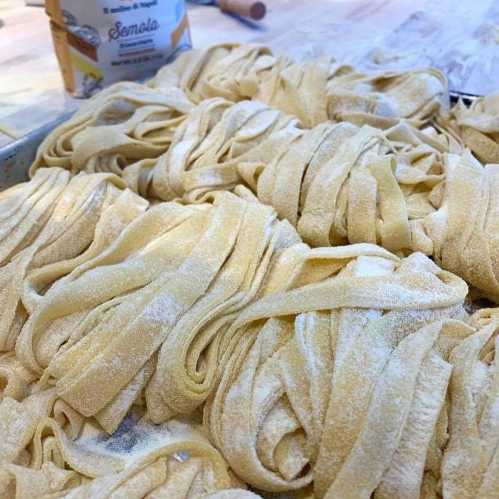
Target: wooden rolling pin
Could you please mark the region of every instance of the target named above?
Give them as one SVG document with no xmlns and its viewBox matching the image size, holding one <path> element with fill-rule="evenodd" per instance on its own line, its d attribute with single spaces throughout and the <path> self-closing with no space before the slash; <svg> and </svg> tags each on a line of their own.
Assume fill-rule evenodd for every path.
<svg viewBox="0 0 499 499">
<path fill-rule="evenodd" d="M 233 13 L 256 20 L 261 20 L 265 16 L 266 12 L 266 7 L 264 3 L 260 1 L 248 0 L 218 0 L 218 4 L 221 10 L 227 12 Z"/>
<path fill-rule="evenodd" d="M 254 0 L 189 0 L 193 3 L 204 5 L 216 5 L 224 12 L 235 14 L 252 19 L 257 21 L 262 19 L 266 13 L 266 7 L 263 2 Z"/>
</svg>

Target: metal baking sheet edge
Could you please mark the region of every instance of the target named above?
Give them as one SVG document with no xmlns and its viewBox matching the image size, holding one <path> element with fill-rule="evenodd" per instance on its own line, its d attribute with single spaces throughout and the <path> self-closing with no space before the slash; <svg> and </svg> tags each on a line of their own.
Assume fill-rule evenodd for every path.
<svg viewBox="0 0 499 499">
<path fill-rule="evenodd" d="M 56 127 L 71 117 L 75 112 L 69 112 L 61 115 L 55 120 L 48 123 L 36 130 L 8 144 L 0 149 L 0 191 L 19 183 L 28 180 L 28 170 L 35 158 L 38 147 L 46 136 Z"/>
</svg>

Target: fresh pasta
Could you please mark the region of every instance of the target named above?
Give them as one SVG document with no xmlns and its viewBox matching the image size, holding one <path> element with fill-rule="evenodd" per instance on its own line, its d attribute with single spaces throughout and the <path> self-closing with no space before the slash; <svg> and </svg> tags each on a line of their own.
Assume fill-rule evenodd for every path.
<svg viewBox="0 0 499 499">
<path fill-rule="evenodd" d="M 498 101 L 495 95 L 449 108 L 445 76 L 433 69 L 367 75 L 328 58 L 298 63 L 258 45 L 224 44 L 183 53 L 146 83 L 118 82 L 85 103 L 74 117 L 51 132 L 42 143 L 30 171 L 31 180 L 0 193 L 0 497 L 22 499 L 252 499 L 260 497 L 316 499 L 499 499 L 499 311 L 490 304 L 499 301 L 497 142 Z"/>
<path fill-rule="evenodd" d="M 472 103 L 470 107 L 466 107 L 462 102 L 458 103 L 452 110 L 449 126 L 457 127 L 457 133 L 461 135 L 464 142 L 483 163 L 499 163 L 499 94 L 495 93 L 483 98 L 478 98 Z"/>
<path fill-rule="evenodd" d="M 101 251 L 116 238 L 124 227 L 136 217 L 145 211 L 148 203 L 128 189 L 122 180 L 112 174 L 77 175 L 71 179 L 67 171 L 59 168 L 39 169 L 31 182 L 19 185 L 10 190 L 0 194 L 0 258 L 0 351 L 9 351 L 13 349 L 20 330 L 29 313 L 53 282 Z"/>
<path fill-rule="evenodd" d="M 31 177 L 40 167 L 59 167 L 67 169 L 74 173 L 85 171 L 89 173 L 104 172 L 119 174 L 124 167 L 134 160 L 157 157 L 168 148 L 174 129 L 194 106 L 179 89 L 173 88 L 163 91 L 152 91 L 144 85 L 130 82 L 124 82 L 113 85 L 85 103 L 72 118 L 49 133 L 40 146 L 35 160 L 30 169 Z"/>
<path fill-rule="evenodd" d="M 445 268 L 455 272 L 490 299 L 497 301 L 499 294 L 495 229 L 498 219 L 494 196 L 496 169 L 493 165 L 483 166 L 450 134 L 433 127 L 420 130 L 404 121 L 382 131 L 366 124 L 360 127 L 348 122 L 324 123 L 310 129 L 302 129 L 299 122 L 255 102 L 243 101 L 228 107 L 220 100 L 208 99 L 198 106 L 182 125 L 168 152 L 151 162 L 140 162 L 127 168 L 124 175 L 130 186 L 147 198 L 169 200 L 180 198 L 189 203 L 204 201 L 211 192 L 229 190 L 246 197 L 251 196 L 275 208 L 279 216 L 291 222 L 305 242 L 316 247 L 365 242 L 381 245 L 389 250 L 406 254 L 419 251 L 433 257 Z M 206 126 L 218 112 L 222 115 L 215 126 Z M 243 117 L 255 112 L 253 122 Z M 233 129 L 235 123 L 244 123 Z"/>
<path fill-rule="evenodd" d="M 426 119 L 446 105 L 446 79 L 442 73 L 434 69 L 365 75 L 348 66 L 325 58 L 314 62 L 296 63 L 285 56 L 274 56 L 267 47 L 252 45 L 222 44 L 199 50 L 191 50 L 179 56 L 175 62 L 160 69 L 149 85 L 154 88 L 167 88 L 174 86 L 184 90 L 194 102 L 213 97 L 220 97 L 235 102 L 247 99 L 254 99 L 298 117 L 306 127 L 311 127 L 328 120 L 375 124 L 379 125 L 394 124 L 397 119 L 405 118 L 417 121 Z"/>
</svg>

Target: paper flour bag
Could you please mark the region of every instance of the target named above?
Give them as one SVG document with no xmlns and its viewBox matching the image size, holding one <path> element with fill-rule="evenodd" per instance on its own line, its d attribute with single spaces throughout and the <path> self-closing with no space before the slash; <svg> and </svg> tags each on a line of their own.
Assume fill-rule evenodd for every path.
<svg viewBox="0 0 499 499">
<path fill-rule="evenodd" d="M 67 91 L 76 97 L 87 97 L 111 83 L 121 80 L 133 80 L 147 77 L 168 61 L 176 51 L 190 47 L 190 36 L 184 0 L 46 0 L 46 9 L 49 16 L 55 49 Z"/>
</svg>

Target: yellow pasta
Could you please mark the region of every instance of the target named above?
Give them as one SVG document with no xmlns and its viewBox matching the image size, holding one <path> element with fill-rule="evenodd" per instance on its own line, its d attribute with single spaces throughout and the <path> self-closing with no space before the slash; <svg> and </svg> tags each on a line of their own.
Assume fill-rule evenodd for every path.
<svg viewBox="0 0 499 499">
<path fill-rule="evenodd" d="M 340 64 L 326 58 L 309 63 L 296 63 L 284 56 L 273 56 L 267 47 L 255 45 L 222 44 L 181 54 L 174 63 L 161 69 L 149 83 L 152 88 L 180 87 L 194 102 L 213 97 L 221 97 L 235 102 L 246 99 L 256 99 L 298 117 L 306 127 L 312 127 L 327 120 L 350 121 L 359 124 L 367 123 L 383 127 L 401 118 L 418 121 L 427 119 L 444 107 L 446 95 L 446 79 L 439 71 L 434 69 L 365 75 L 356 71 L 350 66 Z"/>
<path fill-rule="evenodd" d="M 499 499 L 499 310 L 481 307 L 484 298 L 499 302 L 497 174 L 497 144 L 497 99 L 494 95 L 448 110 L 446 77 L 432 69 L 366 75 L 328 58 L 298 63 L 258 45 L 225 44 L 184 53 L 145 84 L 126 82 L 115 84 L 84 104 L 75 116 L 49 134 L 41 145 L 30 171 L 31 180 L 0 193 L 0 498 L 87 499 L 250 499 L 274 494 L 301 499 Z"/>
<path fill-rule="evenodd" d="M 483 163 L 499 163 L 499 93 L 494 93 L 483 98 L 479 98 L 474 101 L 468 109 L 461 101 L 452 109 L 450 125 L 458 128 L 465 144 Z"/>
<path fill-rule="evenodd" d="M 111 174 L 78 175 L 70 179 L 66 171 L 59 168 L 43 169 L 38 170 L 32 181 L 0 194 L 0 238 L 0 306 L 0 351 L 12 350 L 20 330 L 29 312 L 35 307 L 41 296 L 52 283 L 101 251 L 117 236 L 125 226 L 146 209 L 148 203 L 127 189 L 123 181 Z"/>
<path fill-rule="evenodd" d="M 122 169 L 134 160 L 157 157 L 168 148 L 175 128 L 194 106 L 178 88 L 163 89 L 159 91 L 151 91 L 147 86 L 130 82 L 123 82 L 112 85 L 84 104 L 72 118 L 53 130 L 45 139 L 39 147 L 36 159 L 30 169 L 31 177 L 40 167 L 62 167 L 74 173 L 84 170 L 89 173 L 100 172 L 110 172 L 120 175 Z"/>
</svg>

